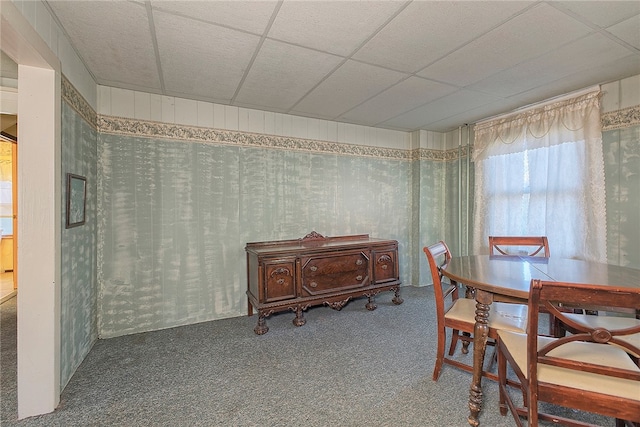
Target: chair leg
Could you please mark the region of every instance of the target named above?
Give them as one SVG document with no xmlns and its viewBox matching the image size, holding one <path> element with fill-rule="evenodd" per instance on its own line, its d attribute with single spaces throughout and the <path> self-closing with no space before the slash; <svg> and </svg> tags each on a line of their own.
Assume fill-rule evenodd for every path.
<svg viewBox="0 0 640 427">
<path fill-rule="evenodd" d="M 445 344 L 446 332 L 446 328 L 442 328 L 442 330 L 439 330 L 438 336 L 437 351 L 436 359 L 432 379 L 437 382 L 443 365 L 444 358 Z"/>
<path fill-rule="evenodd" d="M 506 416 L 508 411 L 506 403 L 506 395 L 505 397 L 506 389 L 506 358 L 498 350 L 497 358 L 498 368 L 499 390 L 499 406 L 500 412 L 502 416 Z"/>
<path fill-rule="evenodd" d="M 462 350 L 461 350 L 463 354 L 468 354 L 469 351 L 468 348 L 471 341 L 470 339 L 468 340 L 463 341 Z M 463 332 L 463 335 L 469 338 L 471 337 L 471 334 L 468 332 Z"/>
<path fill-rule="evenodd" d="M 457 344 L 459 337 L 460 332 L 458 330 L 454 329 L 452 332 L 452 336 L 449 351 L 448 353 L 450 357 L 454 354 Z"/>
<path fill-rule="evenodd" d="M 489 360 L 490 360 L 489 365 L 487 368 L 487 371 L 492 371 L 497 361 L 497 357 L 498 351 L 497 345 L 495 345 L 492 354 Z"/>
</svg>

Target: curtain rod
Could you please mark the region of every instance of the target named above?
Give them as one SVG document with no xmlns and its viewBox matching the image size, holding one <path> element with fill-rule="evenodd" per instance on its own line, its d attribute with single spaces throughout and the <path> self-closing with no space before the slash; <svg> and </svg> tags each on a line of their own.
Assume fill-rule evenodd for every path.
<svg viewBox="0 0 640 427">
<path fill-rule="evenodd" d="M 527 105 L 514 110 L 510 112 L 497 115 L 484 119 L 475 123 L 476 126 L 487 122 L 507 118 L 533 109 L 540 108 L 553 103 L 576 97 L 599 90 L 600 90 L 600 85 L 593 86 L 551 98 L 545 100 L 537 103 Z"/>
</svg>

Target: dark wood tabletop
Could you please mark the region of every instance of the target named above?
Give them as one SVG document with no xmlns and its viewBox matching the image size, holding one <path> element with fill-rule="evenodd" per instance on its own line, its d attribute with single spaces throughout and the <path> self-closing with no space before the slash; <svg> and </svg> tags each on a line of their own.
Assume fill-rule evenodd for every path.
<svg viewBox="0 0 640 427">
<path fill-rule="evenodd" d="M 470 414 L 468 420 L 469 424 L 475 427 L 479 426 L 479 416 L 483 400 L 481 384 L 482 372 L 488 332 L 487 320 L 489 316 L 489 305 L 495 300 L 521 301 L 525 304 L 528 299 L 531 279 L 551 281 L 599 284 L 612 289 L 628 289 L 632 292 L 640 293 L 640 270 L 632 268 L 580 260 L 556 258 L 482 255 L 473 256 L 453 257 L 442 270 L 443 275 L 456 282 L 475 288 L 476 308 L 476 322 L 474 330 L 474 368 L 469 400 Z"/>
<path fill-rule="evenodd" d="M 455 281 L 496 294 L 509 296 L 526 300 L 528 297 L 531 279 L 554 281 L 601 284 L 608 287 L 640 288 L 640 270 L 631 268 L 588 261 L 572 259 L 533 257 L 512 257 L 500 256 L 477 255 L 473 256 L 454 257 L 442 271 L 444 275 Z"/>
</svg>

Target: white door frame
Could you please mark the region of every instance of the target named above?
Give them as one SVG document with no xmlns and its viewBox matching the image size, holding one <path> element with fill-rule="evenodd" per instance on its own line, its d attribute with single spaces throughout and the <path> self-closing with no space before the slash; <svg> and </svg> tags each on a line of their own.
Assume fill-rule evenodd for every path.
<svg viewBox="0 0 640 427">
<path fill-rule="evenodd" d="M 61 217 L 61 90 L 60 61 L 11 1 L 0 1 L 0 48 L 18 64 L 18 183 L 18 209 L 20 216 L 18 231 L 20 238 L 18 250 L 20 286 L 18 292 L 17 368 L 18 419 L 51 412 L 57 407 L 60 399 L 60 335 L 61 259 L 60 255 Z"/>
</svg>

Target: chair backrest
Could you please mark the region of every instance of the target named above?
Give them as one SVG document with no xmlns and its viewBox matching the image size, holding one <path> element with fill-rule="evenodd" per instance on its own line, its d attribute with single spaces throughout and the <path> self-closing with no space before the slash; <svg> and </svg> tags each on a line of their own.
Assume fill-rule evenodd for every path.
<svg viewBox="0 0 640 427">
<path fill-rule="evenodd" d="M 588 354 L 606 354 L 607 350 L 603 346 L 613 346 L 628 353 L 630 362 L 640 354 L 640 350 L 635 341 L 627 338 L 631 335 L 640 333 L 640 322 L 624 323 L 621 329 L 614 329 L 621 323 L 612 323 L 608 326 L 601 324 L 578 323 L 572 319 L 570 314 L 563 310 L 561 306 L 591 306 L 596 302 L 606 307 L 610 311 L 619 311 L 621 315 L 640 306 L 640 289 L 616 288 L 583 283 L 549 282 L 534 279 L 531 283 L 529 302 L 529 312 L 527 346 L 528 367 L 530 384 L 539 385 L 537 375 L 541 365 L 550 365 L 581 372 L 586 372 L 638 381 L 640 387 L 640 371 L 633 366 L 625 368 L 621 366 L 613 367 L 596 363 L 593 357 L 583 357 Z M 536 308 L 543 305 L 551 314 L 569 326 L 573 333 L 564 337 L 546 341 L 539 346 L 537 333 L 539 313 Z M 592 344 L 585 351 L 579 346 L 575 346 L 579 342 Z M 572 354 L 571 358 L 567 358 L 565 354 Z"/>
<path fill-rule="evenodd" d="M 450 250 L 444 241 L 440 241 L 437 243 L 423 248 L 428 261 L 433 281 L 435 301 L 436 301 L 436 310 L 438 318 L 438 322 L 444 321 L 445 307 L 445 300 L 450 294 L 454 300 L 458 298 L 458 285 L 449 283 L 443 284 L 442 277 L 441 268 L 447 265 L 451 258 Z"/>
<path fill-rule="evenodd" d="M 542 256 L 548 258 L 550 254 L 547 236 L 489 236 L 489 241 L 490 255 L 504 255 L 511 256 L 515 255 Z M 526 249 L 526 254 L 521 252 Z M 508 248 L 511 248 L 511 252 Z"/>
</svg>

